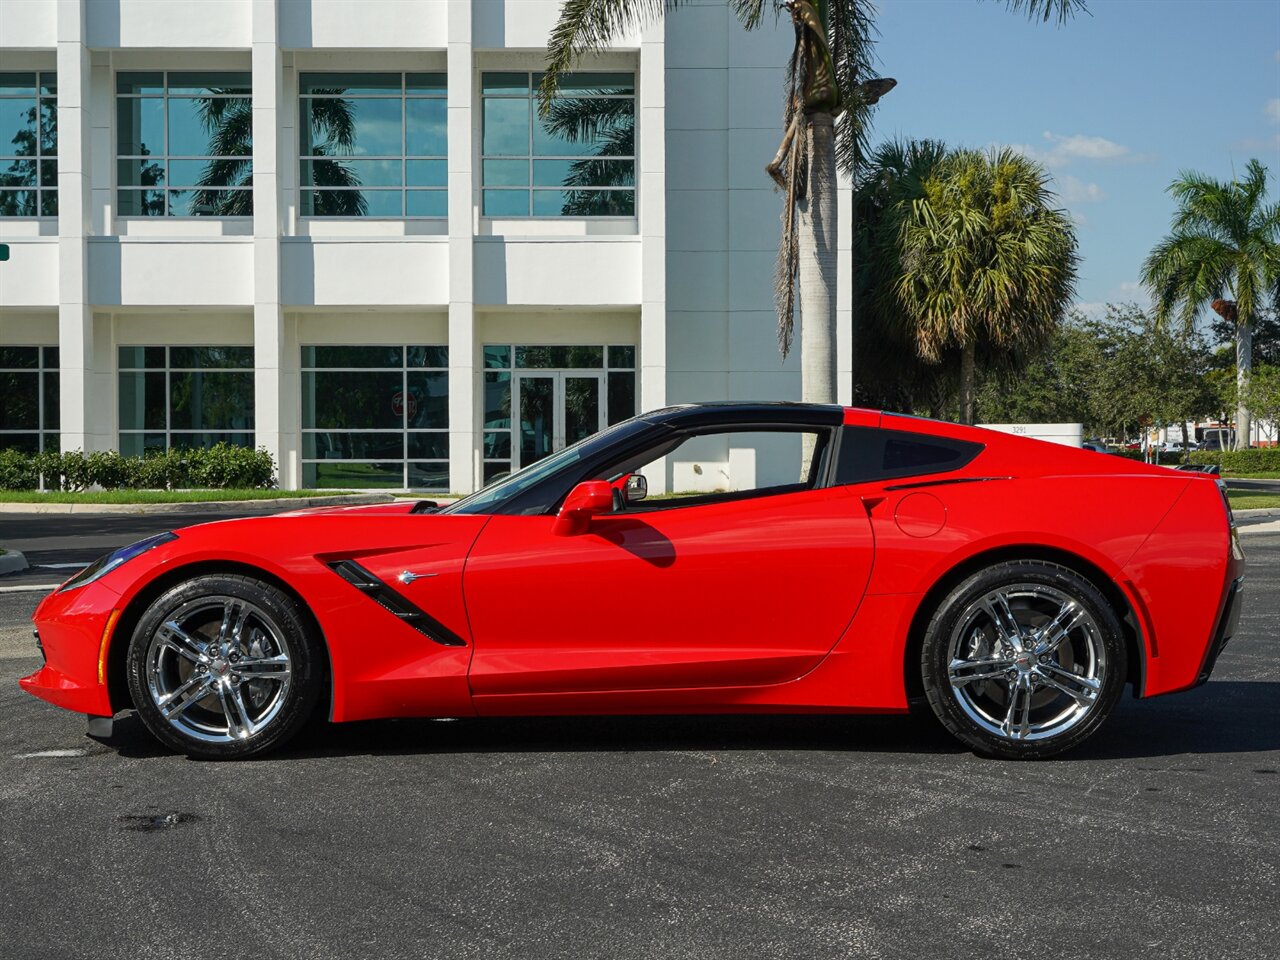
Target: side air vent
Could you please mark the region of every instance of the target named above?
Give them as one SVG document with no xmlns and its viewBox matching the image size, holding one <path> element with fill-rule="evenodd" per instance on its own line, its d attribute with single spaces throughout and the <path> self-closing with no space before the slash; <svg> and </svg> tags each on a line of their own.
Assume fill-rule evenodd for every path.
<svg viewBox="0 0 1280 960">
<path fill-rule="evenodd" d="M 354 561 L 348 559 L 330 562 L 329 567 L 342 578 L 368 596 L 385 609 L 417 630 L 433 642 L 448 646 L 466 646 L 466 641 L 399 593 L 388 586 L 369 571 Z"/>
</svg>

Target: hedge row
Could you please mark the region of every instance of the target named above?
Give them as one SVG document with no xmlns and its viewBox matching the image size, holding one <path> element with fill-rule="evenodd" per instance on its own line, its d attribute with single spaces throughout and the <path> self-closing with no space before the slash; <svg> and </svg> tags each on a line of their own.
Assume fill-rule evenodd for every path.
<svg viewBox="0 0 1280 960">
<path fill-rule="evenodd" d="M 1242 473 L 1254 473 L 1268 471 L 1280 471 L 1280 447 L 1250 449 L 1241 451 L 1191 451 L 1188 455 L 1180 452 L 1159 453 L 1159 464 L 1173 466 L 1186 462 L 1189 456 L 1189 462 L 1198 465 L 1217 465 L 1225 472 Z M 1142 460 L 1142 453 L 1135 451 L 1116 451 L 1117 455 L 1136 460 Z"/>
<path fill-rule="evenodd" d="M 92 487 L 104 489 L 222 489 L 271 488 L 276 485 L 275 463 L 269 452 L 220 443 L 208 449 L 179 449 L 149 452 L 145 455 L 128 457 L 111 450 L 86 454 L 82 451 L 30 453 L 0 448 L 0 490 L 33 490 L 39 488 L 42 476 L 45 490 L 82 491 Z"/>
</svg>

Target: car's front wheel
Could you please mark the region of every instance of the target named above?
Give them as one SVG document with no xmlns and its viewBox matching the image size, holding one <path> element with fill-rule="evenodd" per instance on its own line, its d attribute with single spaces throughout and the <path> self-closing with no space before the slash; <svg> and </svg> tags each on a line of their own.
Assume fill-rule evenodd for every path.
<svg viewBox="0 0 1280 960">
<path fill-rule="evenodd" d="M 134 705 L 147 728 L 164 743 L 191 756 L 224 759 L 248 757 L 275 748 L 293 736 L 311 715 L 323 686 L 323 651 L 294 600 L 277 588 L 246 576 L 201 575 L 171 588 L 155 600 L 142 615 L 132 637 L 127 655 L 128 679 Z"/>
<path fill-rule="evenodd" d="M 1010 759 L 1044 758 L 1079 745 L 1102 725 L 1123 692 L 1127 662 L 1123 630 L 1109 603 L 1093 583 L 1071 569 L 1041 561 L 1004 562 L 975 573 L 956 586 L 940 604 L 926 629 L 921 664 L 925 690 L 934 713 L 950 732 L 979 754 Z"/>
</svg>

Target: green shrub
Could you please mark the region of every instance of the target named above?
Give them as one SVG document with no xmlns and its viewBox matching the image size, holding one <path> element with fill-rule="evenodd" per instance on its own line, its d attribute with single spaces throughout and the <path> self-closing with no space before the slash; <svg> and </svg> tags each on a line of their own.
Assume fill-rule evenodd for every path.
<svg viewBox="0 0 1280 960">
<path fill-rule="evenodd" d="M 1235 451 L 1194 451 L 1191 455 L 1191 463 L 1210 465 L 1219 465 L 1225 472 L 1244 473 L 1251 473 L 1267 471 L 1280 471 L 1280 447 L 1273 447 Z"/>
<path fill-rule="evenodd" d="M 125 457 L 115 451 L 99 451 L 87 454 L 81 451 L 30 453 L 9 449 L 0 449 L 0 490 L 33 490 L 39 486 L 42 477 L 47 490 L 82 491 L 94 486 L 105 490 L 128 489 L 268 489 L 276 486 L 274 459 L 266 449 L 253 450 L 220 443 L 211 448 L 152 451 L 143 456 Z"/>
<path fill-rule="evenodd" d="M 22 490 L 35 488 L 38 483 L 38 475 L 35 465 L 35 457 L 17 450 L 9 449 L 0 449 L 0 490 Z"/>
</svg>

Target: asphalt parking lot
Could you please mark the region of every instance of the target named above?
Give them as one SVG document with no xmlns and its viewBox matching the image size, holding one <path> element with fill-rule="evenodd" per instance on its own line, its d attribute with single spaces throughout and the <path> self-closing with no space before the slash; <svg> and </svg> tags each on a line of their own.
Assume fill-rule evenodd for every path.
<svg viewBox="0 0 1280 960">
<path fill-rule="evenodd" d="M 1101 735 L 1065 759 L 1035 764 L 986 762 L 960 750 L 928 721 L 905 718 L 665 718 L 371 723 L 317 730 L 291 751 L 255 763 L 207 764 L 164 753 L 131 716 L 119 721 L 107 744 L 86 739 L 83 720 L 22 694 L 15 680 L 38 665 L 26 622 L 39 594 L 0 592 L 0 956 L 41 957 L 785 958 L 1073 957 L 1252 958 L 1275 956 L 1280 937 L 1280 523 L 1245 530 L 1250 579 L 1242 626 L 1209 684 L 1190 693 L 1146 702 L 1127 700 Z M 41 559 L 61 563 L 90 538 L 132 540 L 113 517 L 106 528 L 49 526 Z"/>
</svg>

